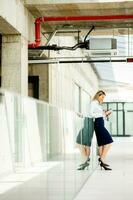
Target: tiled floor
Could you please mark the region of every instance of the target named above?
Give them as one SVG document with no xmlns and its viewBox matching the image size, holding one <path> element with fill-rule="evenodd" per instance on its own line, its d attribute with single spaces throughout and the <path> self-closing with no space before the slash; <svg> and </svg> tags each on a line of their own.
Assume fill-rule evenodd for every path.
<svg viewBox="0 0 133 200">
<path fill-rule="evenodd" d="M 99 166 L 97 169 L 93 175 L 89 178 L 84 186 L 80 192 L 76 197 L 75 200 L 133 200 L 133 137 L 128 137 L 130 138 L 115 138 L 114 141 L 113 145 L 108 157 L 108 162 L 111 166 L 113 170 L 111 171 L 100 170 Z"/>
</svg>

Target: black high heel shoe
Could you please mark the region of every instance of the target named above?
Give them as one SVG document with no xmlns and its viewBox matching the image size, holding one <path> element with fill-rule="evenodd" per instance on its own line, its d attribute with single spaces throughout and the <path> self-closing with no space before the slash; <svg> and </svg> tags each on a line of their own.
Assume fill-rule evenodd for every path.
<svg viewBox="0 0 133 200">
<path fill-rule="evenodd" d="M 102 163 L 103 165 L 108 167 L 109 165 L 105 163 L 100 159 L 102 158 L 100 158 L 98 159 L 99 163 Z"/>
<path fill-rule="evenodd" d="M 88 158 L 85 162 L 79 165 L 80 166 L 87 165 L 85 164 L 90 162 L 90 158 Z"/>
<path fill-rule="evenodd" d="M 89 162 L 87 162 L 83 164 L 76 170 L 85 170 L 83 169 L 88 168 L 89 164 Z"/>
<path fill-rule="evenodd" d="M 103 165 L 105 164 L 101 162 L 100 164 L 101 168 L 101 171 L 103 167 L 104 169 L 105 170 L 111 170 L 113 169 L 106 167 L 108 166 Z"/>
</svg>

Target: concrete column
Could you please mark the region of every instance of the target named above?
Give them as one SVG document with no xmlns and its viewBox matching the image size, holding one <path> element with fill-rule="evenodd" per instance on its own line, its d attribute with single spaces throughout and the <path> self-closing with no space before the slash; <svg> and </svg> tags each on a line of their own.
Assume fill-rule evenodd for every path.
<svg viewBox="0 0 133 200">
<path fill-rule="evenodd" d="M 2 37 L 2 87 L 8 90 L 9 90 L 26 95 L 28 94 L 28 53 L 27 42 L 25 38 L 24 38 L 20 35 L 6 35 Z"/>
</svg>

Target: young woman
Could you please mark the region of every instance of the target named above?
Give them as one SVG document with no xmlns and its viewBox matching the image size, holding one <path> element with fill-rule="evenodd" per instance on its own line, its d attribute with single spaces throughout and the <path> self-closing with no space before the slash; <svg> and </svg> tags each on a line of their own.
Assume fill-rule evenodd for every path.
<svg viewBox="0 0 133 200">
<path fill-rule="evenodd" d="M 91 116 L 95 119 L 94 124 L 94 128 L 96 135 L 97 141 L 99 148 L 99 162 L 102 170 L 103 167 L 106 170 L 111 170 L 111 168 L 109 168 L 109 165 L 105 163 L 105 158 L 110 148 L 111 144 L 113 141 L 111 136 L 107 130 L 104 126 L 104 118 L 110 115 L 111 113 L 111 111 L 104 111 L 101 104 L 102 104 L 104 99 L 106 95 L 104 91 L 101 90 L 97 92 L 93 98 L 93 101 L 91 103 L 91 107 L 90 112 Z"/>
<path fill-rule="evenodd" d="M 80 130 L 78 135 L 76 139 L 77 146 L 80 150 L 82 155 L 83 155 L 84 158 L 85 156 L 85 162 L 79 166 L 78 170 L 83 170 L 87 167 L 89 166 L 90 162 L 90 150 L 93 134 L 94 130 L 93 123 L 93 119 L 91 118 L 85 117 L 84 120 L 84 125 L 82 129 Z"/>
</svg>

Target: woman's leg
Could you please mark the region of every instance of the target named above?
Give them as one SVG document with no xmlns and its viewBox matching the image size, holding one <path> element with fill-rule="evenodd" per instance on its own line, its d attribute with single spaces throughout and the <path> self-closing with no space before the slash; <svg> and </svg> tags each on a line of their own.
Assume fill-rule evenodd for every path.
<svg viewBox="0 0 133 200">
<path fill-rule="evenodd" d="M 103 152 L 103 147 L 105 146 L 100 146 L 99 149 L 99 154 L 100 158 Z"/>
<path fill-rule="evenodd" d="M 88 146 L 85 147 L 86 151 L 86 156 L 89 157 L 90 155 L 90 147 Z"/>
<path fill-rule="evenodd" d="M 90 147 L 88 146 L 85 147 L 86 151 L 86 155 L 87 157 L 86 161 L 90 161 Z"/>
<path fill-rule="evenodd" d="M 87 157 L 87 154 L 86 147 L 82 145 L 80 145 L 81 155 Z"/>
<path fill-rule="evenodd" d="M 79 148 L 81 154 L 82 162 L 85 162 L 88 156 L 89 151 L 90 150 L 86 149 L 86 146 L 78 144 L 77 143 L 77 147 Z"/>
<path fill-rule="evenodd" d="M 103 147 L 100 155 L 101 159 L 104 160 L 111 146 L 111 144 L 106 144 L 108 145 L 101 146 Z"/>
<path fill-rule="evenodd" d="M 81 163 L 78 169 L 79 170 L 83 170 L 87 167 L 88 169 L 90 158 L 89 159 L 90 153 L 90 147 L 88 146 L 84 146 L 84 151 L 81 151 L 85 153 L 81 154 L 84 155 L 84 160 L 82 164 Z M 82 157 L 83 160 L 83 156 Z"/>
<path fill-rule="evenodd" d="M 86 157 L 90 156 L 90 147 L 89 146 L 85 146 L 83 145 L 77 144 L 77 146 L 79 149 L 81 153 L 81 155 Z"/>
<path fill-rule="evenodd" d="M 80 170 L 84 170 L 87 166 L 88 168 L 89 164 L 90 158 L 89 159 L 90 153 L 90 147 L 88 146 L 78 145 L 78 147 L 80 150 L 82 157 L 83 163 L 79 165 L 81 166 L 77 169 Z"/>
</svg>

